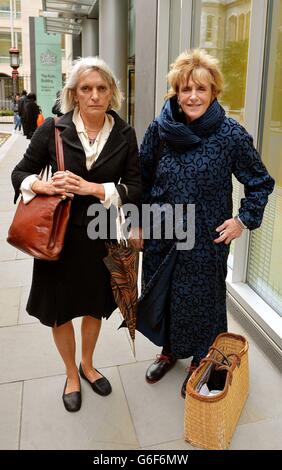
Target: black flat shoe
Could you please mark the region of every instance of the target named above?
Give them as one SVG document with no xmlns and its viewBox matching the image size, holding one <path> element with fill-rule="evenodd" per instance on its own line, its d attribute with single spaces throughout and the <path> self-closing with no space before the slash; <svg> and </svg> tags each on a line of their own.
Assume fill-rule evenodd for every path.
<svg viewBox="0 0 282 470">
<path fill-rule="evenodd" d="M 93 382 L 90 381 L 85 375 L 82 368 L 82 366 L 80 363 L 79 369 L 79 373 L 82 379 L 86 380 L 90 385 L 93 391 L 102 396 L 106 396 L 110 394 L 112 390 L 112 388 L 110 382 L 103 376 Z M 102 375 L 97 369 L 95 369 L 98 373 Z"/>
<path fill-rule="evenodd" d="M 164 355 L 166 354 L 159 354 L 161 355 L 157 355 L 157 357 L 154 363 L 149 366 L 146 372 L 145 378 L 148 383 L 154 383 L 160 380 L 175 364 L 177 360 L 178 359 L 174 358 L 171 354 Z"/>
<path fill-rule="evenodd" d="M 66 394 L 65 393 L 66 388 L 68 379 L 66 379 L 66 380 L 62 397 L 64 405 L 66 410 L 70 412 L 74 412 L 78 411 L 81 407 L 82 400 L 81 397 L 81 391 L 77 391 Z"/>
</svg>

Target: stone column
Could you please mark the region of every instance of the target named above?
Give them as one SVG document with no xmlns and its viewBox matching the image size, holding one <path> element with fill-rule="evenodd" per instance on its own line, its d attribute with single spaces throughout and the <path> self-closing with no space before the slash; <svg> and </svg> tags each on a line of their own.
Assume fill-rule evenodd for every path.
<svg viewBox="0 0 282 470">
<path fill-rule="evenodd" d="M 103 0 L 99 2 L 99 55 L 112 69 L 120 83 L 120 87 L 126 98 L 127 95 L 127 59 L 128 53 L 127 49 L 128 35 L 128 0 Z M 126 104 L 125 101 L 119 113 L 121 117 L 126 118 Z"/>
<path fill-rule="evenodd" d="M 81 34 L 82 40 L 82 57 L 95 56 L 99 55 L 99 21 L 95 19 L 84 19 L 82 23 L 82 30 Z"/>
<path fill-rule="evenodd" d="M 150 122 L 155 118 L 155 95 L 156 73 L 156 59 L 157 37 L 157 0 L 136 0 L 136 41 L 135 64 L 135 126 L 138 142 L 141 142 L 145 131 Z"/>
</svg>

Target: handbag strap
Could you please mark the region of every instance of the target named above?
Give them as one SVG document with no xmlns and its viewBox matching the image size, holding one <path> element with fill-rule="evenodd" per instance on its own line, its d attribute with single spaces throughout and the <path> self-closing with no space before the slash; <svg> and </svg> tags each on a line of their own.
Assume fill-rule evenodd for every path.
<svg viewBox="0 0 282 470">
<path fill-rule="evenodd" d="M 55 140 L 56 150 L 57 166 L 59 171 L 64 171 L 65 169 L 64 158 L 64 154 L 62 141 L 61 136 L 61 132 L 56 126 L 55 129 Z M 54 118 L 55 123 L 56 125 L 59 120 L 58 118 Z"/>
</svg>

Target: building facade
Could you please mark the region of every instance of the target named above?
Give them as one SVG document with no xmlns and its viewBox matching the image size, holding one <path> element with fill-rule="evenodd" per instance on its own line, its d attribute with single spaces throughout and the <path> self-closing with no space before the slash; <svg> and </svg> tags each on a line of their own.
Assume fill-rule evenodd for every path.
<svg viewBox="0 0 282 470">
<path fill-rule="evenodd" d="M 19 49 L 19 64 L 17 86 L 19 93 L 23 89 L 33 92 L 37 90 L 32 89 L 31 64 L 31 53 L 35 46 L 31 39 L 30 28 L 30 17 L 37 18 L 42 10 L 42 0 L 0 0 L 0 109 L 11 108 L 13 88 L 12 84 L 9 51 L 10 47 L 15 47 Z M 62 80 L 65 76 L 67 67 L 72 58 L 72 38 L 61 32 L 60 37 L 62 53 Z"/>
</svg>

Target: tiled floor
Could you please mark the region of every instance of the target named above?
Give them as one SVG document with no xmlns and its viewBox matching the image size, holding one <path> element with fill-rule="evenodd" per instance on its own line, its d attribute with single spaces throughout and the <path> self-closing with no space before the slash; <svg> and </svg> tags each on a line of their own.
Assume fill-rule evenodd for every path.
<svg viewBox="0 0 282 470">
<path fill-rule="evenodd" d="M 104 323 L 95 355 L 95 365 L 112 381 L 113 393 L 107 397 L 98 397 L 87 384 L 82 382 L 83 405 L 79 413 L 71 414 L 65 411 L 61 398 L 65 378 L 63 365 L 53 343 L 51 331 L 25 312 L 25 305 L 30 281 L 32 261 L 5 243 L 5 235 L 14 210 L 12 189 L 9 182 L 10 170 L 22 155 L 27 141 L 18 134 L 0 161 L 0 342 L 1 346 L 0 365 L 0 449 L 157 449 L 189 450 L 193 448 L 183 438 L 184 401 L 180 398 L 180 389 L 188 361 L 181 360 L 158 384 L 150 385 L 144 381 L 145 370 L 159 350 L 141 335 L 137 334 L 135 359 L 132 353 L 129 337 L 124 329 L 118 330 L 120 317 L 117 311 Z M 228 330 L 246 335 L 250 342 L 250 393 L 232 441 L 231 449 L 282 449 L 281 359 L 275 357 L 268 346 L 254 331 L 235 309 L 230 309 Z M 80 343 L 78 334 L 77 360 L 80 360 Z M 76 319 L 74 324 L 78 333 L 80 321 Z"/>
</svg>

